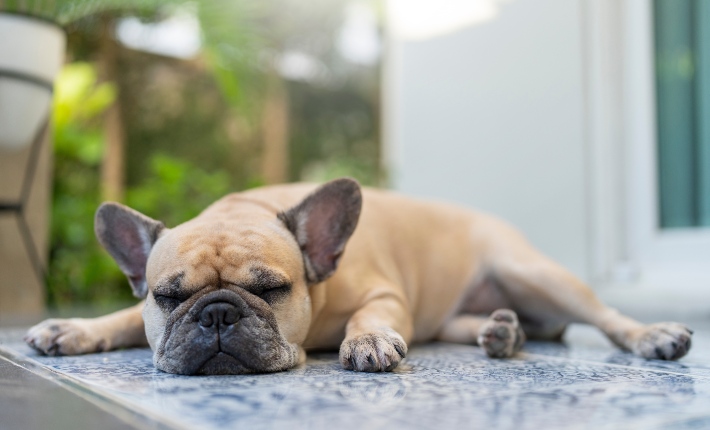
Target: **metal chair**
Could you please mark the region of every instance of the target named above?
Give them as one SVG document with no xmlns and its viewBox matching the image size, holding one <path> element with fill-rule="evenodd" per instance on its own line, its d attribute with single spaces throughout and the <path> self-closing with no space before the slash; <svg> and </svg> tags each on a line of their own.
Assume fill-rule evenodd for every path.
<svg viewBox="0 0 710 430">
<path fill-rule="evenodd" d="M 37 247 L 32 237 L 26 217 L 26 210 L 33 184 L 41 150 L 44 136 L 48 128 L 50 114 L 48 113 L 42 124 L 36 132 L 32 141 L 20 193 L 18 200 L 8 201 L 0 200 L 0 213 L 9 213 L 14 214 L 26 251 L 38 280 L 42 285 L 46 284 L 47 271 L 42 262 Z M 9 70 L 0 70 L 0 79 L 7 79 L 18 80 L 41 87 L 52 93 L 54 84 L 43 79 Z"/>
</svg>

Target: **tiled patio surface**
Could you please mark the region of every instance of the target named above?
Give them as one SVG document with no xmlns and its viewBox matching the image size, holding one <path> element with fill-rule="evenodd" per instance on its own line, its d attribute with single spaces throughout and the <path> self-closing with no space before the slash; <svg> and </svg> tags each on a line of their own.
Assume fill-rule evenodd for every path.
<svg viewBox="0 0 710 430">
<path fill-rule="evenodd" d="M 690 324 L 695 329 L 694 344 L 690 354 L 679 362 L 644 360 L 616 350 L 595 329 L 574 326 L 566 336 L 566 344 L 529 342 L 516 360 L 489 360 L 478 347 L 438 343 L 412 347 L 404 365 L 391 374 L 361 374 L 342 370 L 334 353 L 312 354 L 305 366 L 285 372 L 269 375 L 189 377 L 165 374 L 152 368 L 150 349 L 138 349 L 74 357 L 40 357 L 20 341 L 23 331 L 0 330 L 0 354 L 36 374 L 53 380 L 69 390 L 67 396 L 77 395 L 135 428 L 254 429 L 393 429 L 472 429 L 637 428 L 710 428 L 710 322 Z M 27 413 L 35 408 L 30 404 L 26 411 L 18 410 L 14 413 Z"/>
</svg>

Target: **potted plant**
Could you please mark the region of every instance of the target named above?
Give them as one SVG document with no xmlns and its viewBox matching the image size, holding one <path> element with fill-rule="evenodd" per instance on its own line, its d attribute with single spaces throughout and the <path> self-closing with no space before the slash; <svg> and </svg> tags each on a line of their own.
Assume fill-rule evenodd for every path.
<svg viewBox="0 0 710 430">
<path fill-rule="evenodd" d="M 48 115 L 52 91 L 52 85 L 63 63 L 66 43 L 66 34 L 59 25 L 49 20 L 25 14 L 0 11 L 0 131 L 0 148 L 16 150 L 30 144 Z"/>
<path fill-rule="evenodd" d="M 104 11 L 127 6 L 140 6 L 158 1 L 135 1 L 47 0 L 0 0 L 0 131 L 0 150 L 18 150 L 25 147 L 31 143 L 48 116 L 53 84 L 64 62 L 66 43 L 66 34 L 62 26 L 84 17 Z"/>
</svg>

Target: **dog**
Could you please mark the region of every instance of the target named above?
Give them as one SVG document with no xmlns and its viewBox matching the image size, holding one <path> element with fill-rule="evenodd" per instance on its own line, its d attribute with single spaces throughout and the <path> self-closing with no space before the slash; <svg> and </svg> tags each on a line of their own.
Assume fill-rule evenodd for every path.
<svg viewBox="0 0 710 430">
<path fill-rule="evenodd" d="M 559 340 L 568 324 L 575 322 L 596 325 L 616 346 L 645 358 L 675 360 L 687 354 L 693 331 L 679 323 L 642 324 L 604 305 L 584 283 L 532 247 L 517 230 L 493 216 L 453 205 L 416 200 L 387 191 L 363 188 L 354 180 L 342 177 L 322 185 L 298 184 L 271 186 L 228 195 L 212 204 L 197 217 L 169 230 L 162 223 L 117 203 L 103 203 L 95 213 L 95 235 L 127 277 L 135 296 L 145 300 L 133 307 L 94 319 L 49 319 L 29 329 L 24 341 L 41 353 L 51 355 L 75 355 L 150 344 L 156 369 L 175 374 L 239 374 L 283 371 L 304 362 L 308 349 L 339 349 L 339 361 L 345 369 L 363 372 L 393 371 L 406 355 L 410 344 L 436 340 L 481 346 L 490 357 L 507 358 L 517 353 L 527 338 Z"/>
</svg>

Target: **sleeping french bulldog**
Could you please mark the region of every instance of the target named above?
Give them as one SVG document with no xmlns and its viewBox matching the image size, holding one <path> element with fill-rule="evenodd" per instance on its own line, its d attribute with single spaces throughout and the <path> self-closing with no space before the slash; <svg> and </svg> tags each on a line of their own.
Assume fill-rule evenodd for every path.
<svg viewBox="0 0 710 430">
<path fill-rule="evenodd" d="M 646 358 L 674 360 L 684 356 L 690 348 L 692 331 L 678 323 L 641 324 L 602 304 L 583 282 L 531 247 L 517 231 L 494 217 L 452 205 L 415 200 L 387 191 L 363 189 L 352 179 L 337 179 L 319 187 L 308 184 L 273 186 L 227 195 L 191 220 L 172 229 L 118 203 L 104 203 L 97 211 L 95 225 L 96 236 L 125 273 L 136 296 L 145 300 L 134 307 L 94 319 L 50 319 L 31 328 L 24 339 L 30 346 L 47 355 L 72 355 L 150 344 L 157 369 L 176 374 L 237 374 L 283 371 L 305 361 L 305 349 L 339 349 L 340 362 L 345 369 L 368 372 L 393 371 L 405 356 L 409 343 L 435 340 L 480 345 L 490 357 L 513 357 L 527 338 L 559 339 L 569 322 L 594 324 L 618 346 Z"/>
</svg>

